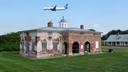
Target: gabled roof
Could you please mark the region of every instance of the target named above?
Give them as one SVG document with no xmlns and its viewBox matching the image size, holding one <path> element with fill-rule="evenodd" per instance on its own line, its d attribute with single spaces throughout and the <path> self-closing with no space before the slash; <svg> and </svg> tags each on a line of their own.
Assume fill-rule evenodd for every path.
<svg viewBox="0 0 128 72">
<path fill-rule="evenodd" d="M 116 35 L 110 35 L 106 41 L 107 42 L 128 42 L 128 34 L 120 34 Z"/>
</svg>

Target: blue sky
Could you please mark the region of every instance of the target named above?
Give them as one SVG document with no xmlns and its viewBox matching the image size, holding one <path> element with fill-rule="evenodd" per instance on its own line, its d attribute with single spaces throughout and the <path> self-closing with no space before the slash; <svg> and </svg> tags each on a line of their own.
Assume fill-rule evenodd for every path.
<svg viewBox="0 0 128 72">
<path fill-rule="evenodd" d="M 38 28 L 42 27 L 46 27 L 49 20 L 52 20 L 54 24 L 54 26 L 59 26 L 59 22 L 63 15 L 65 18 L 68 22 L 69 27 L 79 27 L 80 24 L 84 24 L 85 28 L 88 29 L 92 28 L 102 32 L 104 34 L 113 29 L 119 29 L 123 30 L 128 29 L 128 0 L 0 0 L 0 35 L 5 34 L 11 32 L 13 32 L 25 30 Z M 46 11 L 42 10 L 44 6 L 52 6 L 56 5 L 61 6 L 65 5 L 67 2 L 69 5 L 67 10 L 63 11 L 54 12 L 50 11 Z"/>
</svg>

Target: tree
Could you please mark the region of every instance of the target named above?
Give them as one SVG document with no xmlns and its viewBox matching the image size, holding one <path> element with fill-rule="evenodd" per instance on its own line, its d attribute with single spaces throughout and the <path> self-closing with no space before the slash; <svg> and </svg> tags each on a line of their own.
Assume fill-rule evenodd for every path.
<svg viewBox="0 0 128 72">
<path fill-rule="evenodd" d="M 12 32 L 14 33 L 10 33 L 3 35 L 0 36 L 0 51 L 14 51 L 19 49 L 19 44 L 20 40 L 19 33 L 17 32 Z"/>
</svg>

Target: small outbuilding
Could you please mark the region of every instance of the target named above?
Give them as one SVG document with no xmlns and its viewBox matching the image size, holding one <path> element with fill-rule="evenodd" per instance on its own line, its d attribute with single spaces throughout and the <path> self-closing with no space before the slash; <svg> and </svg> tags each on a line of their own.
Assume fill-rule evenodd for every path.
<svg viewBox="0 0 128 72">
<path fill-rule="evenodd" d="M 128 34 L 118 34 L 116 35 L 110 35 L 106 41 L 105 41 L 108 46 L 128 46 Z"/>
<path fill-rule="evenodd" d="M 88 29 L 90 30 L 84 29 L 84 25 L 80 25 L 80 28 L 74 28 L 68 27 L 67 22 L 64 18 L 58 23 L 60 23 L 60 27 L 54 27 L 52 21 L 49 21 L 47 27 L 44 27 L 37 29 L 28 30 L 24 31 L 20 31 L 20 54 L 24 56 L 40 58 L 44 58 L 58 56 L 66 56 L 79 55 L 83 55 L 89 53 L 97 53 L 101 52 L 101 32 L 98 32 L 94 30 Z"/>
</svg>

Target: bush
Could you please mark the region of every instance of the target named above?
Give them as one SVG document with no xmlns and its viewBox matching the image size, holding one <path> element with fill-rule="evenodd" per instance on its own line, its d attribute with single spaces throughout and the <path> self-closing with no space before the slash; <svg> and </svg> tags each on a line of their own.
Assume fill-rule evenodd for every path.
<svg viewBox="0 0 128 72">
<path fill-rule="evenodd" d="M 19 50 L 19 44 L 20 40 L 19 33 L 17 32 L 12 32 L 14 33 L 10 33 L 3 35 L 0 36 L 0 51 L 15 51 Z"/>
<path fill-rule="evenodd" d="M 13 43 L 9 42 L 7 43 L 1 43 L 0 46 L 0 51 L 18 51 L 19 49 L 19 43 L 17 43 L 11 42 Z"/>
</svg>

